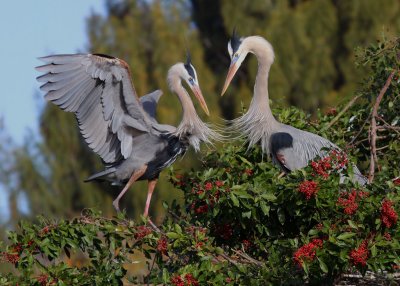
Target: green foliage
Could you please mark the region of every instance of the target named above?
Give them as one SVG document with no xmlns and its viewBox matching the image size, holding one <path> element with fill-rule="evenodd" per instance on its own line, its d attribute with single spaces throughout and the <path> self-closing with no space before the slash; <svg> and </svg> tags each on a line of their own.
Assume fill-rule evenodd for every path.
<svg viewBox="0 0 400 286">
<path fill-rule="evenodd" d="M 41 218 L 37 224 L 21 223 L 17 232 L 9 232 L 9 244 L 3 247 L 1 254 L 2 262 L 15 266 L 15 273 L 0 275 L 1 285 L 94 285 L 133 283 L 147 283 L 169 285 L 221 285 L 332 284 L 341 274 L 357 270 L 364 274 L 367 270 L 387 273 L 387 279 L 394 279 L 392 273 L 400 267 L 400 225 L 398 221 L 398 212 L 400 208 L 400 177 L 394 163 L 398 163 L 399 141 L 397 113 L 399 106 L 399 41 L 395 40 L 371 46 L 360 52 L 359 63 L 370 67 L 370 75 L 360 92 L 361 101 L 334 119 L 335 111 L 320 115 L 318 121 L 308 122 L 308 116 L 294 108 L 274 110 L 279 120 L 302 129 L 322 134 L 362 160 L 369 155 L 368 145 L 361 145 L 366 141 L 372 102 L 367 96 L 376 97 L 392 71 L 396 74 L 382 100 L 379 115 L 386 120 L 378 122 L 384 136 L 378 139 L 379 144 L 390 145 L 377 153 L 381 167 L 373 183 L 363 186 L 353 182 L 353 162 L 344 153 L 331 151 L 328 157 L 314 159 L 309 166 L 279 178 L 279 169 L 272 165 L 258 147 L 247 149 L 244 142 L 228 143 L 209 153 L 202 159 L 202 169 L 182 173 L 171 171 L 170 179 L 173 185 L 184 193 L 184 205 L 163 203 L 168 214 L 159 227 L 144 219 L 139 223 L 129 219 L 123 214 L 111 219 L 105 218 L 92 211 L 87 211 L 76 219 L 55 221 Z M 131 266 L 140 261 L 147 263 L 147 273 L 134 273 Z M 76 257 L 81 257 L 81 265 L 76 264 Z M 330 122 L 334 127 L 326 128 Z"/>
</svg>

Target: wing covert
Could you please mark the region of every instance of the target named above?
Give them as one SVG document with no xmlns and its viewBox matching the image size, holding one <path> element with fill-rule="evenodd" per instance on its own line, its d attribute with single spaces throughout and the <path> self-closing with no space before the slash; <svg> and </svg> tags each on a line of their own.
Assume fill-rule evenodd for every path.
<svg viewBox="0 0 400 286">
<path fill-rule="evenodd" d="M 122 158 L 127 158 L 132 153 L 132 137 L 139 133 L 152 131 L 152 121 L 144 110 L 133 86 L 128 65 L 122 60 L 104 55 L 88 54 L 74 54 L 70 55 L 56 55 L 39 58 L 46 64 L 35 68 L 39 71 L 45 73 L 36 79 L 43 84 L 40 89 L 46 92 L 45 98 L 66 111 L 75 113 L 81 133 L 90 148 L 100 156 L 105 163 L 114 163 Z"/>
</svg>

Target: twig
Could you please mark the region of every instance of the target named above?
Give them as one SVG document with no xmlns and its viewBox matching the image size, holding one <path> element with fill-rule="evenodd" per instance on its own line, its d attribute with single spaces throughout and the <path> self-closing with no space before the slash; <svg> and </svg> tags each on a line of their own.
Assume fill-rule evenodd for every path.
<svg viewBox="0 0 400 286">
<path fill-rule="evenodd" d="M 390 129 L 394 131 L 398 134 L 400 135 L 400 132 L 396 131 L 399 130 L 400 130 L 400 127 L 392 126 L 381 117 L 378 115 L 377 114 L 376 118 L 381 121 L 382 121 L 384 125 L 382 126 L 377 126 L 377 128 L 382 130 L 383 129 Z"/>
<path fill-rule="evenodd" d="M 223 253 L 219 255 L 228 261 L 236 266 L 239 264 L 229 256 L 227 254 Z"/>
<path fill-rule="evenodd" d="M 149 274 L 147 276 L 147 286 L 150 286 L 150 276 L 155 264 L 156 254 L 155 254 L 152 261 L 152 264 L 149 270 Z"/>
<path fill-rule="evenodd" d="M 371 113 L 370 113 L 362 125 L 357 134 L 356 134 L 348 145 L 348 146 L 352 146 L 355 140 L 359 137 L 362 132 L 364 127 L 369 120 L 371 116 Z"/>
<path fill-rule="evenodd" d="M 158 228 L 152 221 L 149 217 L 148 219 L 148 222 L 153 229 L 157 232 L 162 234 L 166 234 Z"/>
<path fill-rule="evenodd" d="M 380 151 L 385 149 L 389 147 L 389 145 L 385 145 L 385 146 L 377 148 L 376 147 L 376 151 Z"/>
<path fill-rule="evenodd" d="M 170 210 L 168 210 L 168 213 L 172 216 L 177 220 L 181 220 L 183 219 L 176 214 Z"/>
<path fill-rule="evenodd" d="M 234 250 L 232 249 L 234 252 L 243 258 L 254 264 L 259 265 L 257 266 L 262 266 L 263 264 L 263 263 L 257 260 L 256 260 L 248 255 L 244 252 L 238 250 Z"/>
<path fill-rule="evenodd" d="M 322 128 L 322 131 L 329 129 L 332 126 L 340 119 L 343 115 L 355 102 L 361 95 L 357 95 L 359 96 L 356 96 L 349 102 L 348 103 L 329 123 L 329 124 Z"/>
<path fill-rule="evenodd" d="M 377 126 L 377 129 L 380 130 L 385 130 L 389 129 L 394 131 L 400 135 L 400 127 L 396 126 L 389 126 L 383 125 L 385 126 Z"/>
<path fill-rule="evenodd" d="M 380 91 L 380 92 L 373 107 L 371 119 L 371 125 L 369 134 L 370 136 L 370 144 L 371 148 L 370 153 L 371 158 L 370 159 L 370 163 L 369 174 L 368 179 L 370 183 L 373 181 L 375 172 L 375 166 L 378 162 L 376 152 L 376 140 L 377 134 L 376 136 L 377 128 L 376 119 L 378 116 L 378 109 L 381 101 L 388 88 L 389 87 L 395 73 L 395 71 L 392 71 L 387 79 L 385 84 Z"/>
</svg>

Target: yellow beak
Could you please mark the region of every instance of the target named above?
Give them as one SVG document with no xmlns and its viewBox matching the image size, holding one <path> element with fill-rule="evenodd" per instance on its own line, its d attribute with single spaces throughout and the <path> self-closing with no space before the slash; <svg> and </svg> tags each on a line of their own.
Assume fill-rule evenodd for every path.
<svg viewBox="0 0 400 286">
<path fill-rule="evenodd" d="M 196 83 L 194 86 L 190 85 L 191 88 L 194 94 L 198 100 L 201 106 L 205 113 L 209 116 L 209 112 L 208 108 L 201 91 L 199 86 Z"/>
<path fill-rule="evenodd" d="M 223 89 L 221 95 L 222 96 L 223 96 L 227 89 L 231 81 L 236 73 L 238 69 L 238 65 L 237 67 L 236 63 L 232 63 L 229 68 L 228 72 Z"/>
</svg>

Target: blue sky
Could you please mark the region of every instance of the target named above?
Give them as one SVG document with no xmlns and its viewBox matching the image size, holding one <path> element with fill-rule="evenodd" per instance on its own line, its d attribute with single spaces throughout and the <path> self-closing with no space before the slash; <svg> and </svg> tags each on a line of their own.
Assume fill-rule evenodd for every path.
<svg viewBox="0 0 400 286">
<path fill-rule="evenodd" d="M 41 64 L 37 57 L 58 53 L 66 53 L 85 52 L 87 47 L 86 26 L 86 20 L 93 10 L 104 15 L 104 2 L 100 0 L 61 1 L 57 0 L 34 0 L 26 1 L 16 0 L 14 1 L 3 1 L 0 10 L 0 54 L 1 58 L 0 81 L 2 88 L 0 95 L 0 118 L 3 118 L 7 132 L 17 144 L 22 144 L 24 138 L 28 136 L 28 129 L 37 132 L 38 117 L 40 109 L 45 103 L 38 90 L 39 86 L 35 79 L 39 75 L 33 68 Z M 0 188 L 0 216 L 6 215 L 6 192 Z"/>
</svg>

